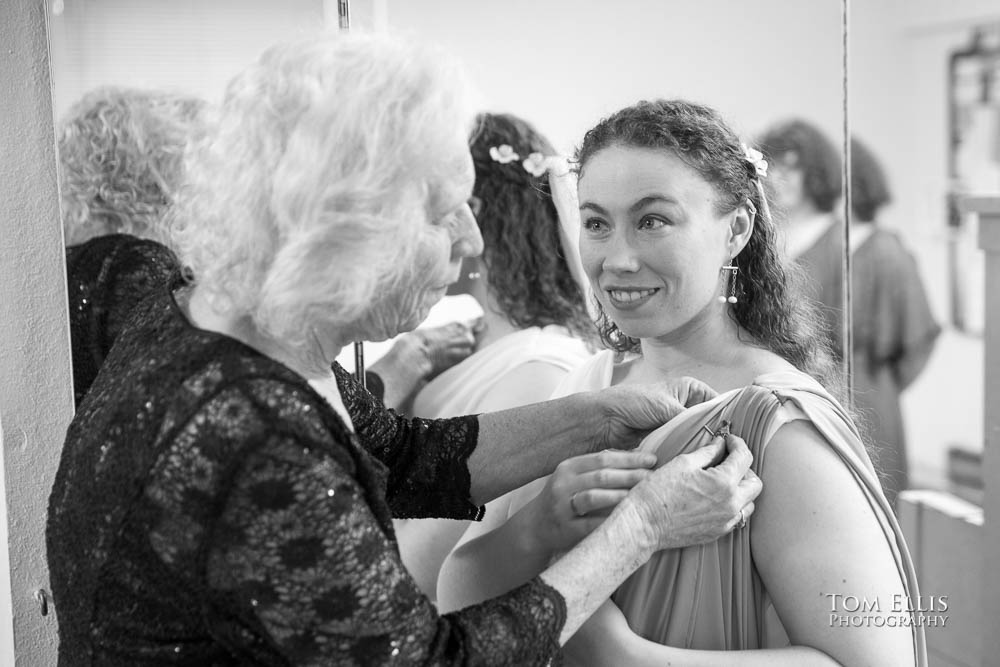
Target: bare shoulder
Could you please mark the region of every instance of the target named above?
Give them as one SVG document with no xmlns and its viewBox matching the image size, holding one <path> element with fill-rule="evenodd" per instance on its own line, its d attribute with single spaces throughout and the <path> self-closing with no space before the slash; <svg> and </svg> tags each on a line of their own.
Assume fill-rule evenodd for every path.
<svg viewBox="0 0 1000 667">
<path fill-rule="evenodd" d="M 831 534 L 850 532 L 861 522 L 877 528 L 876 517 L 860 483 L 829 441 L 808 420 L 794 420 L 780 427 L 767 446 L 763 460 L 759 463 L 759 474 L 765 487 L 759 499 L 755 537 L 757 542 L 777 544 L 798 538 L 807 539 L 810 533 L 821 531 Z M 794 525 L 794 536 L 788 532 Z"/>
</svg>

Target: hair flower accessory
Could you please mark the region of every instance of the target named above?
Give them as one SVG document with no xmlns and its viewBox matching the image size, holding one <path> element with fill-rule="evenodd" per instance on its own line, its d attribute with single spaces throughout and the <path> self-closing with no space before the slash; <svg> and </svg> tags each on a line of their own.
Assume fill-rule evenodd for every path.
<svg viewBox="0 0 1000 667">
<path fill-rule="evenodd" d="M 768 164 L 761 152 L 744 144 L 741 144 L 743 149 L 746 160 L 751 163 L 754 167 L 758 178 L 766 177 Z"/>
<path fill-rule="evenodd" d="M 489 149 L 489 153 L 492 160 L 501 164 L 507 164 L 519 160 L 520 156 L 516 153 L 510 145 L 504 144 L 497 147 L 492 147 Z"/>
<path fill-rule="evenodd" d="M 523 161 L 522 165 L 524 169 L 535 177 L 540 177 L 545 174 L 549 167 L 549 159 L 541 153 L 537 152 L 533 152 Z"/>
</svg>

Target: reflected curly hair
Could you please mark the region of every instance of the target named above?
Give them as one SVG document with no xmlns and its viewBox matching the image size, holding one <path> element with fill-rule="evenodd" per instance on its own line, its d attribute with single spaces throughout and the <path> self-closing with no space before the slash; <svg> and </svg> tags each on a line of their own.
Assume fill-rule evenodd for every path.
<svg viewBox="0 0 1000 667">
<path fill-rule="evenodd" d="M 555 153 L 551 143 L 526 121 L 512 114 L 479 114 L 470 144 L 475 170 L 474 196 L 482 202 L 477 222 L 484 240 L 483 260 L 488 270 L 488 284 L 493 298 L 511 323 L 520 328 L 558 324 L 585 338 L 594 338 L 595 331 L 586 308 L 585 297 L 573 277 L 563 252 L 559 234 L 560 222 L 550 194 L 547 174 L 537 177 L 525 170 L 519 161 L 503 164 L 492 159 L 489 153 L 491 147 L 508 145 L 523 158 L 534 152 L 549 156 Z"/>
<path fill-rule="evenodd" d="M 640 101 L 604 119 L 586 134 L 576 156 L 581 176 L 592 158 L 603 149 L 616 145 L 669 150 L 714 186 L 717 193 L 716 212 L 721 215 L 751 201 L 758 212 L 757 221 L 749 241 L 739 255 L 738 301 L 729 308 L 730 317 L 759 344 L 838 391 L 839 383 L 825 338 L 816 324 L 821 321 L 813 305 L 800 295 L 801 278 L 793 267 L 785 265 L 777 247 L 777 230 L 753 164 L 746 159 L 740 139 L 714 109 L 682 100 Z M 620 351 L 640 351 L 639 340 L 624 335 L 598 304 L 599 314 L 598 328 L 603 341 L 613 349 Z"/>
<path fill-rule="evenodd" d="M 70 109 L 59 130 L 58 147 L 61 206 L 66 245 L 78 244 L 96 236 L 114 233 L 126 233 L 162 241 L 166 235 L 159 227 L 164 214 L 171 203 L 182 180 L 184 147 L 198 134 L 205 102 L 198 98 L 158 91 L 118 87 L 103 87 L 89 92 Z"/>
<path fill-rule="evenodd" d="M 843 180 L 841 154 L 829 138 L 817 127 L 801 119 L 794 119 L 780 123 L 767 130 L 759 141 L 761 149 L 771 162 L 781 163 L 793 158 L 795 166 L 803 171 L 803 185 L 806 195 L 819 211 L 826 213 L 833 210 L 841 194 Z"/>
</svg>

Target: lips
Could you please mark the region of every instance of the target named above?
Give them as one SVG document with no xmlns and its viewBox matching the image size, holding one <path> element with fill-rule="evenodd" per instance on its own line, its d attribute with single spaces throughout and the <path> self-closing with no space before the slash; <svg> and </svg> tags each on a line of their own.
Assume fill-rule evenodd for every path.
<svg viewBox="0 0 1000 667">
<path fill-rule="evenodd" d="M 646 302 L 651 297 L 659 291 L 659 288 L 614 287 L 604 290 L 608 295 L 610 302 L 617 308 L 625 308 L 636 307 Z"/>
</svg>

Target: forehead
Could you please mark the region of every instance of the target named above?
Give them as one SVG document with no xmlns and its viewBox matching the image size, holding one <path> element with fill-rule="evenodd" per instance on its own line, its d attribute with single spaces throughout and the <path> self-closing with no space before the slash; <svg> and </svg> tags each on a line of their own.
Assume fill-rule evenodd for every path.
<svg viewBox="0 0 1000 667">
<path fill-rule="evenodd" d="M 437 156 L 426 156 L 429 161 L 437 160 L 437 168 L 427 170 L 430 204 L 433 213 L 438 214 L 450 210 L 471 196 L 475 175 L 471 154 L 465 143 L 449 147 L 443 147 Z"/>
<path fill-rule="evenodd" d="M 667 195 L 683 203 L 714 202 L 716 195 L 713 185 L 694 169 L 681 160 L 672 150 L 614 145 L 601 150 L 594 154 L 583 168 L 579 181 L 580 201 L 593 199 L 614 200 L 637 199 L 654 194 Z"/>
</svg>

